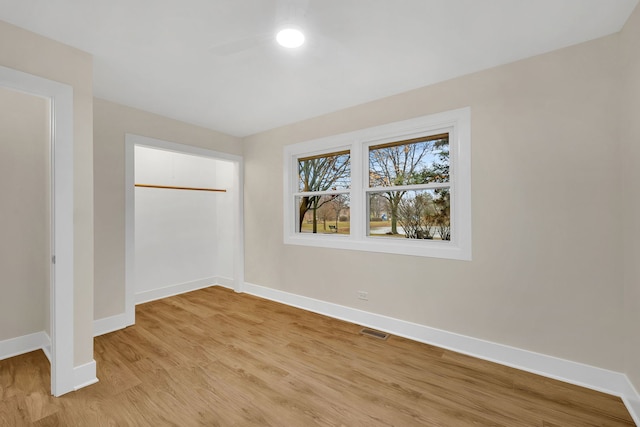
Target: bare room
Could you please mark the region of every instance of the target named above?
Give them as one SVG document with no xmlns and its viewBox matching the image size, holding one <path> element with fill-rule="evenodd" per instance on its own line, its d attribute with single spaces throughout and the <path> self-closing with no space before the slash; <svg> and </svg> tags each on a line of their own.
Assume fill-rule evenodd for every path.
<svg viewBox="0 0 640 427">
<path fill-rule="evenodd" d="M 2 0 L 0 8 L 0 426 L 204 425 L 217 426 L 535 426 L 640 426 L 640 199 L 640 46 L 639 0 L 341 0 L 153 0 L 112 1 Z"/>
</svg>

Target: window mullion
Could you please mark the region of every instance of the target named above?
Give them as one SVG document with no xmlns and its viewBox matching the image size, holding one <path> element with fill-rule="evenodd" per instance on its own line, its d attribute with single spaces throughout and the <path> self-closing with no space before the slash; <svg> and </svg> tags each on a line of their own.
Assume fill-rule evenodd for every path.
<svg viewBox="0 0 640 427">
<path fill-rule="evenodd" d="M 307 196 L 312 197 L 312 196 L 335 195 L 348 194 L 352 193 L 348 190 L 327 190 L 325 191 L 302 192 L 294 192 L 293 195 L 295 197 L 301 197 Z"/>
<path fill-rule="evenodd" d="M 288 183 L 286 184 L 288 195 L 286 202 L 287 207 L 293 209 L 290 211 L 285 213 L 285 217 L 290 219 L 288 224 L 289 232 L 293 234 L 296 232 L 296 225 L 298 222 L 299 211 L 296 205 L 296 198 L 293 194 L 298 188 L 298 180 L 299 180 L 297 164 L 297 157 L 285 150 L 286 159 L 285 160 L 288 164 L 287 169 Z"/>
<path fill-rule="evenodd" d="M 362 151 L 361 144 L 357 141 L 352 143 L 351 148 L 351 214 L 350 219 L 351 229 L 350 238 L 357 240 L 362 239 L 364 226 L 364 210 L 366 205 L 362 202 L 364 201 L 362 175 L 362 164 L 360 160 L 362 156 Z"/>
<path fill-rule="evenodd" d="M 385 187 L 369 187 L 365 190 L 370 193 L 375 192 L 398 191 L 422 190 L 431 189 L 449 188 L 452 187 L 451 182 L 444 182 L 442 183 L 416 184 L 412 185 L 391 186 Z"/>
</svg>

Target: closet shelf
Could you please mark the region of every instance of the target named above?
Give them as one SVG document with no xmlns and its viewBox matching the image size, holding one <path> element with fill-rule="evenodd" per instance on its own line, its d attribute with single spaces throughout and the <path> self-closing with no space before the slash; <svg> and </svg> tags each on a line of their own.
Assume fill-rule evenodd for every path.
<svg viewBox="0 0 640 427">
<path fill-rule="evenodd" d="M 136 187 L 153 188 L 164 189 L 187 190 L 200 191 L 221 192 L 225 192 L 228 190 L 224 189 L 205 188 L 193 187 L 170 186 L 159 185 L 147 184 L 135 184 Z"/>
</svg>

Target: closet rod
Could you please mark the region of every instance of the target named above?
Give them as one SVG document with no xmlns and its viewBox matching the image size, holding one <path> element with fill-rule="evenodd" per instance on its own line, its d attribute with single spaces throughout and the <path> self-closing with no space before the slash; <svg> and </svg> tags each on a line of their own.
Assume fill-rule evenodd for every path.
<svg viewBox="0 0 640 427">
<path fill-rule="evenodd" d="M 145 184 L 135 184 L 136 187 L 154 188 L 165 189 L 189 190 L 201 191 L 220 192 L 225 192 L 228 190 L 224 189 L 203 188 L 193 187 L 168 186 L 159 185 Z"/>
</svg>

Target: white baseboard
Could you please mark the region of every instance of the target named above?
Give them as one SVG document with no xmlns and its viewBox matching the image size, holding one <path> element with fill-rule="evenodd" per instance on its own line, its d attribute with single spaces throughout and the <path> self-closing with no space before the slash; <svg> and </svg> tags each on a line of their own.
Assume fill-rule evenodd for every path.
<svg viewBox="0 0 640 427">
<path fill-rule="evenodd" d="M 38 332 L 18 337 L 0 341 L 0 360 L 6 359 L 12 357 L 48 347 L 50 348 L 51 342 L 48 336 L 44 331 Z"/>
<path fill-rule="evenodd" d="M 623 402 L 624 402 L 632 417 L 637 426 L 640 426 L 640 394 L 636 388 L 635 389 L 633 385 L 628 379 L 628 386 L 634 392 L 629 396 L 622 396 Z"/>
<path fill-rule="evenodd" d="M 52 344 L 50 336 L 45 332 L 43 332 L 45 335 L 45 340 L 46 340 L 45 344 L 42 348 L 42 350 L 45 355 L 51 364 L 52 358 Z"/>
<path fill-rule="evenodd" d="M 74 392 L 82 388 L 96 383 L 99 381 L 96 375 L 96 363 L 94 359 L 92 361 L 82 365 L 73 368 L 74 386 Z"/>
<path fill-rule="evenodd" d="M 522 370 L 621 397 L 635 421 L 640 427 L 640 396 L 633 387 L 625 374 L 500 344 L 454 333 L 319 300 L 245 282 L 242 289 L 246 293 L 349 322 L 376 329 L 392 334 Z"/>
<path fill-rule="evenodd" d="M 42 350 L 51 363 L 51 340 L 47 333 L 42 331 L 27 335 L 6 340 L 0 342 L 0 360 L 1 360 L 38 350 Z M 73 368 L 74 390 L 77 390 L 81 388 L 98 382 L 96 375 L 96 362 L 92 360 L 91 362 Z"/>
<path fill-rule="evenodd" d="M 221 277 L 217 277 L 215 282 L 214 283 L 218 286 L 219 286 L 233 290 L 235 290 L 235 282 L 233 279 L 229 278 Z"/>
<path fill-rule="evenodd" d="M 178 284 L 139 293 L 135 294 L 135 305 L 140 304 L 176 295 L 204 288 L 215 285 L 218 279 L 217 277 L 210 277 L 208 278 L 200 279 L 195 281 Z"/>
<path fill-rule="evenodd" d="M 157 290 L 136 294 L 135 303 L 138 304 L 172 296 L 187 292 L 212 286 L 220 286 L 234 290 L 234 279 L 218 277 L 213 277 L 192 282 L 165 287 Z M 94 337 L 102 335 L 122 329 L 135 324 L 135 316 L 130 316 L 126 312 L 108 317 L 94 320 Z"/>
<path fill-rule="evenodd" d="M 122 329 L 132 325 L 133 323 L 129 321 L 128 317 L 126 313 L 123 313 L 109 317 L 95 320 L 94 321 L 94 337 L 102 335 Z"/>
</svg>

